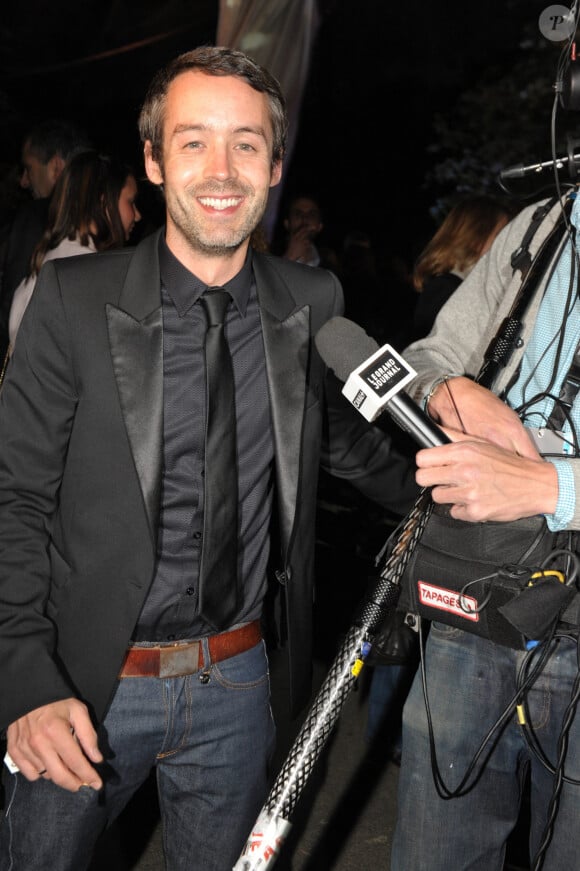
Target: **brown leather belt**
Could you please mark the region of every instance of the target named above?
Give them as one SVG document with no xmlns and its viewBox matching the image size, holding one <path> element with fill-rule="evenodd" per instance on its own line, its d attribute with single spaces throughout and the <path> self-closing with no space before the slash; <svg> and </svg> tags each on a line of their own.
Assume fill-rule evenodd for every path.
<svg viewBox="0 0 580 871">
<path fill-rule="evenodd" d="M 204 649 L 201 640 L 179 642 L 169 645 L 142 646 L 136 645 L 129 647 L 118 677 L 159 677 L 164 678 L 188 675 L 203 669 L 213 663 L 224 660 L 250 649 L 262 639 L 260 621 L 256 620 L 237 629 L 208 637 L 209 661 L 205 660 Z"/>
</svg>

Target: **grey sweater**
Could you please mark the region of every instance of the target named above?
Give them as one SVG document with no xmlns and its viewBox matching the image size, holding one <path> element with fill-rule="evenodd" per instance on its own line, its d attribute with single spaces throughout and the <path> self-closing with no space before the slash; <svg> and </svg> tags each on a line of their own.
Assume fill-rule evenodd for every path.
<svg viewBox="0 0 580 871">
<path fill-rule="evenodd" d="M 409 395 L 420 402 L 428 393 L 435 380 L 446 374 L 476 376 L 483 362 L 484 354 L 504 318 L 508 315 L 521 284 L 521 273 L 512 269 L 511 256 L 520 245 L 539 202 L 524 209 L 500 232 L 489 251 L 479 261 L 469 275 L 440 310 L 430 335 L 407 346 L 403 354 L 404 359 L 419 373 L 408 389 Z M 559 256 L 558 251 L 540 282 L 524 316 L 521 347 L 514 351 L 508 364 L 499 374 L 493 387 L 494 393 L 501 393 L 519 365 L 525 346 L 531 335 L 544 291 Z M 533 258 L 561 214 L 561 206 L 558 202 L 551 210 L 536 232 L 530 245 L 530 253 Z M 574 477 L 576 498 L 574 514 L 568 528 L 580 530 L 580 459 L 570 459 Z"/>
</svg>

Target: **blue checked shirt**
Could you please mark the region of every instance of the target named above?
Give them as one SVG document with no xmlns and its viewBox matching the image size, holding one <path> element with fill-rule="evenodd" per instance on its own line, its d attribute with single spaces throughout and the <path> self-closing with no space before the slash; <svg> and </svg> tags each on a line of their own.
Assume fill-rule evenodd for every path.
<svg viewBox="0 0 580 871">
<path fill-rule="evenodd" d="M 520 375 L 508 392 L 507 399 L 510 406 L 517 409 L 538 394 L 542 394 L 553 379 L 553 371 L 562 330 L 563 334 L 560 356 L 550 397 L 542 398 L 527 407 L 522 414 L 524 424 L 531 427 L 541 427 L 546 423 L 554 405 L 553 396 L 558 396 L 562 382 L 569 369 L 580 339 L 580 305 L 578 300 L 579 280 L 579 257 L 572 249 L 572 242 L 568 241 L 551 278 L 541 303 L 532 335 L 522 359 Z M 555 513 L 546 517 L 549 528 L 553 531 L 563 530 L 572 519 L 576 498 L 574 482 L 569 460 L 557 458 L 546 458 L 555 466 L 558 475 L 559 495 Z M 576 430 L 580 435 L 580 391 L 571 409 L 571 417 Z M 580 197 L 575 196 L 575 201 L 569 219 L 575 228 L 580 227 Z M 569 291 L 572 273 L 572 257 L 576 258 L 576 266 L 573 276 L 574 284 L 568 315 L 564 310 Z M 570 447 L 575 443 L 567 419 L 561 431 L 570 438 Z"/>
</svg>

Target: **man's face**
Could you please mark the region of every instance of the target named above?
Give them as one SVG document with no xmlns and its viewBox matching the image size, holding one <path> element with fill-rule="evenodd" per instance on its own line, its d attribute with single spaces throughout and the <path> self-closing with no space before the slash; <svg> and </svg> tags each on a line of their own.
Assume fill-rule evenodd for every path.
<svg viewBox="0 0 580 871">
<path fill-rule="evenodd" d="M 314 201 L 307 197 L 300 197 L 293 202 L 289 210 L 287 219 L 285 223 L 289 233 L 292 234 L 303 228 L 307 228 L 309 238 L 313 239 L 319 234 L 322 229 L 322 224 L 320 210 L 318 206 Z"/>
<path fill-rule="evenodd" d="M 250 236 L 264 214 L 270 187 L 278 183 L 281 175 L 281 163 L 271 166 L 272 132 L 266 95 L 256 91 L 243 81 L 231 76 L 211 76 L 199 71 L 182 73 L 172 82 L 168 91 L 164 123 L 162 161 L 158 163 L 151 156 L 150 142 L 145 144 L 145 164 L 149 180 L 164 185 L 167 214 L 167 241 L 176 255 L 185 249 L 212 256 L 224 256 L 247 244 Z"/>
<path fill-rule="evenodd" d="M 133 175 L 129 175 L 123 188 L 120 193 L 118 201 L 118 209 L 119 215 L 125 234 L 125 240 L 128 241 L 134 228 L 136 223 L 140 221 L 142 216 L 137 207 L 136 202 L 138 191 L 137 181 Z"/>
<path fill-rule="evenodd" d="M 45 164 L 32 152 L 28 142 L 25 142 L 22 151 L 21 161 L 22 163 L 22 173 L 20 179 L 20 184 L 22 188 L 29 189 L 34 199 L 46 198 L 52 194 L 58 175 L 56 168 L 55 160 L 50 160 Z"/>
</svg>

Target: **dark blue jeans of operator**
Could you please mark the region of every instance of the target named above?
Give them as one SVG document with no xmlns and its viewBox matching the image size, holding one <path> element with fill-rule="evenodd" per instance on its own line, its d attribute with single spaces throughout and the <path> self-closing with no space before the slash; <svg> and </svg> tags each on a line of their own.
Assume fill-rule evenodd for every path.
<svg viewBox="0 0 580 871">
<path fill-rule="evenodd" d="M 529 748 L 522 728 L 532 733 L 552 767 L 558 758 L 558 740 L 579 668 L 576 640 L 563 638 L 555 646 L 540 675 L 523 697 L 525 726 L 518 725 L 518 716 L 513 711 L 491 754 L 477 783 L 465 796 L 443 799 L 438 795 L 433 780 L 423 688 L 419 669 L 404 709 L 402 767 L 399 781 L 398 814 L 390 866 L 392 871 L 499 871 L 503 870 L 506 842 L 517 821 L 525 773 L 529 766 L 531 789 L 531 817 L 530 848 L 533 859 L 542 841 L 555 779 Z M 442 778 L 449 790 L 456 789 L 481 742 L 516 693 L 520 676 L 529 673 L 541 651 L 537 646 L 532 661 L 526 661 L 527 652 L 513 650 L 442 624 L 432 623 L 426 648 L 426 684 L 434 732 L 435 750 Z M 543 871 L 580 868 L 580 784 L 564 781 L 550 843 L 544 858 Z M 580 781 L 580 712 L 572 718 L 564 769 L 565 778 Z"/>
<path fill-rule="evenodd" d="M 82 871 L 88 867 L 97 837 L 119 814 L 155 765 L 163 829 L 163 842 L 167 871 L 231 871 L 243 848 L 268 793 L 268 766 L 274 747 L 274 725 L 270 708 L 268 665 L 263 641 L 252 649 L 211 666 L 209 683 L 200 682 L 200 673 L 178 678 L 139 677 L 121 679 L 101 730 L 100 746 L 108 761 L 102 772 L 106 784 L 99 795 L 88 787 L 72 794 L 43 779 L 30 784 L 20 773 L 7 778 L 5 817 L 0 826 L 0 871 Z"/>
</svg>

